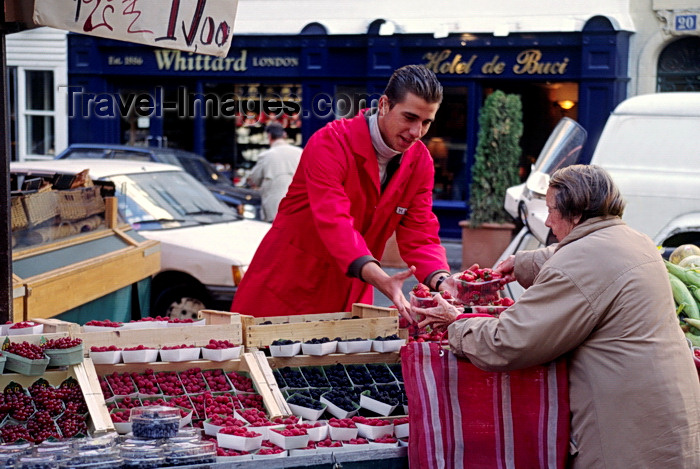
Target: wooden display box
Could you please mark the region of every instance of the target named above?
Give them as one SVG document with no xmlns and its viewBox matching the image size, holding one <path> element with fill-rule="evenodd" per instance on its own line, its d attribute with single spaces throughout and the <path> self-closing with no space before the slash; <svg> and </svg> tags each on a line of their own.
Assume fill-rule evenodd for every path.
<svg viewBox="0 0 700 469">
<path fill-rule="evenodd" d="M 221 369 L 225 372 L 238 371 L 248 373 L 258 393 L 262 396 L 264 404 L 270 417 L 286 416 L 290 414 L 285 401 L 281 399 L 285 407 L 280 407 L 279 401 L 281 396 L 274 395 L 265 376 L 266 372 L 272 377 L 271 370 L 267 372 L 260 369 L 260 361 L 250 353 L 243 353 L 240 359 L 217 362 L 205 360 L 200 360 L 185 362 L 169 362 L 102 364 L 93 365 L 98 377 L 115 373 L 122 374 L 126 372 L 142 373 L 149 369 L 156 373 L 163 371 L 181 372 L 194 367 L 205 369 Z M 97 389 L 100 389 L 98 384 Z"/>
<path fill-rule="evenodd" d="M 83 339 L 85 353 L 88 354 L 91 346 L 105 346 L 114 345 L 121 348 L 137 346 L 141 344 L 157 348 L 183 344 L 199 346 L 204 346 L 208 344 L 210 339 L 227 340 L 236 344 L 242 344 L 243 339 L 241 315 L 228 313 L 228 323 L 211 324 L 207 316 L 203 317 L 208 320 L 205 326 L 193 325 L 186 325 L 175 327 L 138 329 L 116 330 L 101 332 L 81 332 L 77 335 Z"/>
<path fill-rule="evenodd" d="M 369 339 L 379 336 L 389 336 L 398 333 L 398 313 L 395 309 L 363 304 L 354 304 L 351 312 L 285 316 L 255 317 L 242 315 L 243 329 L 243 343 L 247 349 L 257 348 L 269 346 L 274 340 L 285 339 L 305 341 L 314 338 L 328 337 L 332 339 L 336 337 L 347 339 L 359 337 Z M 359 319 L 350 319 L 357 315 Z M 268 321 L 272 324 L 261 324 Z"/>
<path fill-rule="evenodd" d="M 151 240 L 136 241 L 127 234 L 130 228 L 126 225 L 119 228 L 103 229 L 32 247 L 13 251 L 13 264 L 21 262 L 43 263 L 42 258 L 52 257 L 61 258 L 62 252 L 78 246 L 85 246 L 103 241 L 110 244 L 122 243 L 123 247 L 106 253 L 74 262 L 66 260 L 63 266 L 33 275 L 22 277 L 13 272 L 13 322 L 38 318 L 49 318 L 94 300 L 151 276 L 160 271 L 160 242 Z"/>
</svg>

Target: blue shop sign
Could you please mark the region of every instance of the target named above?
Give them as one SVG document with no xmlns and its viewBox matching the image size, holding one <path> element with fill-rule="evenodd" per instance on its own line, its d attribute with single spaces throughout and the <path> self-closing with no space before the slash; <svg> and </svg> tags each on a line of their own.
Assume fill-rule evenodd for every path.
<svg viewBox="0 0 700 469">
<path fill-rule="evenodd" d="M 231 49 L 227 57 L 216 57 L 177 50 L 155 48 L 146 50 L 132 48 L 120 50 L 111 50 L 101 56 L 105 71 L 114 74 L 160 75 L 164 74 L 187 75 L 262 75 L 273 74 L 277 75 L 286 70 L 285 75 L 298 75 L 300 60 L 298 55 L 288 52 L 272 53 L 258 52 L 252 53 L 247 49 Z"/>
<path fill-rule="evenodd" d="M 110 49 L 101 55 L 103 70 L 111 74 L 214 76 L 283 76 L 294 77 L 303 76 L 302 56 L 297 49 L 285 49 L 274 52 L 249 48 L 231 49 L 227 57 L 216 57 L 177 50 L 132 48 Z M 575 77 L 579 72 L 579 61 L 571 49 L 565 50 L 530 47 L 504 49 L 464 48 L 425 49 L 417 52 L 406 51 L 402 58 L 402 63 L 422 63 L 441 77 L 462 78 L 557 78 L 562 79 Z M 365 76 L 363 67 L 350 67 L 343 72 L 347 76 Z M 335 60 L 331 60 L 327 67 L 336 67 Z"/>
</svg>

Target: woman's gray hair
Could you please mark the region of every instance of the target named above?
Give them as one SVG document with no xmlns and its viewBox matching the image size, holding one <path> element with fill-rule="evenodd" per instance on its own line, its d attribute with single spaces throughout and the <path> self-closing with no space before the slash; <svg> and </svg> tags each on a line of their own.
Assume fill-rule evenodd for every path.
<svg viewBox="0 0 700 469">
<path fill-rule="evenodd" d="M 581 222 L 588 219 L 601 216 L 622 216 L 625 208 L 625 202 L 617 187 L 608 172 L 598 165 L 584 165 L 578 164 L 559 169 L 550 178 L 549 187 L 555 189 L 555 207 L 564 219 L 571 220 L 581 214 Z"/>
<path fill-rule="evenodd" d="M 409 92 L 423 99 L 429 103 L 441 103 L 443 96 L 443 89 L 435 74 L 423 65 L 406 65 L 396 70 L 392 75 L 384 91 L 384 95 L 388 98 L 390 107 L 402 102 Z"/>
</svg>

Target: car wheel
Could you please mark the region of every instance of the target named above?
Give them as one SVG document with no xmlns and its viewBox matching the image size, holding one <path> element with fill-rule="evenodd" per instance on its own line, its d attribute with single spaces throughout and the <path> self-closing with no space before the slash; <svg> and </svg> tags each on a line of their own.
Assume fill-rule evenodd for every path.
<svg viewBox="0 0 700 469">
<path fill-rule="evenodd" d="M 151 314 L 153 316 L 169 317 L 179 319 L 198 319 L 198 311 L 206 308 L 204 295 L 195 288 L 187 285 L 176 285 L 163 290 L 158 296 L 152 307 Z"/>
</svg>

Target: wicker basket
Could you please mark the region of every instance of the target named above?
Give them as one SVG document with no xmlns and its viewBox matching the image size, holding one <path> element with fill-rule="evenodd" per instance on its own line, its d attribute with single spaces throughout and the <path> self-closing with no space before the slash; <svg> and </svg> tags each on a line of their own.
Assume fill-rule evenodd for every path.
<svg viewBox="0 0 700 469">
<path fill-rule="evenodd" d="M 104 201 L 100 193 L 99 187 L 93 186 L 68 190 L 58 191 L 58 201 L 60 217 L 62 221 L 67 221 L 80 220 L 96 214 L 105 212 Z"/>
<path fill-rule="evenodd" d="M 11 197 L 11 227 L 12 231 L 24 229 L 28 227 L 28 221 L 24 206 L 22 200 L 23 196 L 19 196 Z"/>
<path fill-rule="evenodd" d="M 58 208 L 58 201 L 56 191 L 51 190 L 22 195 L 22 200 L 30 226 L 34 226 L 56 217 L 59 213 Z"/>
</svg>

